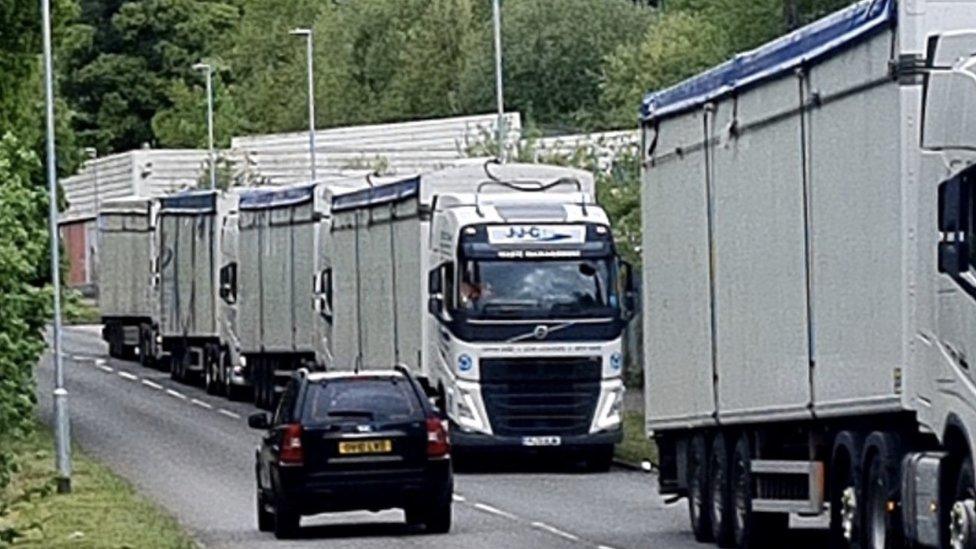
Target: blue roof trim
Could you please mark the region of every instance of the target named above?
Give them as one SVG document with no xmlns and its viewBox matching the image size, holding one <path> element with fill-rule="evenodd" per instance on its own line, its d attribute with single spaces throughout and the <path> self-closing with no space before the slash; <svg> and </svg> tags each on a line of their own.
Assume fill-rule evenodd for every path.
<svg viewBox="0 0 976 549">
<path fill-rule="evenodd" d="M 305 184 L 307 185 L 281 188 L 275 188 L 263 187 L 244 190 L 239 193 L 239 210 L 250 210 L 266 208 L 271 208 L 294 205 L 310 201 L 314 198 L 315 185 Z"/>
<path fill-rule="evenodd" d="M 332 212 L 355 209 L 362 207 L 372 207 L 378 205 L 397 202 L 414 197 L 419 196 L 420 182 L 420 176 L 412 178 L 335 196 L 332 201 Z"/>
<path fill-rule="evenodd" d="M 207 191 L 186 191 L 160 198 L 160 204 L 161 210 L 173 210 L 196 211 L 206 212 L 207 211 L 216 211 L 217 193 L 216 191 L 205 190 Z"/>
<path fill-rule="evenodd" d="M 672 87 L 646 94 L 639 112 L 642 120 L 658 119 L 685 111 L 741 89 L 781 75 L 798 67 L 850 46 L 879 31 L 893 26 L 897 17 L 896 0 L 865 0 L 835 13 L 751 51 L 740 54 L 728 61 Z"/>
</svg>

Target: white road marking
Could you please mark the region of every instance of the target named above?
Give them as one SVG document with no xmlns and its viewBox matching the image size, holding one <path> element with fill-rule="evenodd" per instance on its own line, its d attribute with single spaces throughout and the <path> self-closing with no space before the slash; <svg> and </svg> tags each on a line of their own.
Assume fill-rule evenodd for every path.
<svg viewBox="0 0 976 549">
<path fill-rule="evenodd" d="M 75 361 L 84 362 L 94 362 L 96 358 L 87 356 L 79 355 L 71 355 L 70 358 Z"/>
<path fill-rule="evenodd" d="M 163 389 L 163 386 L 152 381 L 145 379 L 141 380 L 142 384 L 154 389 L 159 390 Z"/>
<path fill-rule="evenodd" d="M 220 408 L 222 409 L 218 409 L 218 413 L 219 413 L 228 417 L 236 419 L 240 419 L 241 417 L 240 415 L 228 410 L 224 409 Z"/>
<path fill-rule="evenodd" d="M 166 393 L 171 396 L 184 400 L 188 399 L 187 398 L 184 394 L 178 392 L 171 389 L 166 389 Z"/>
<path fill-rule="evenodd" d="M 123 378 L 131 381 L 135 381 L 139 379 L 138 377 L 130 373 L 123 371 L 119 371 L 118 370 L 117 375 Z"/>
<path fill-rule="evenodd" d="M 615 548 L 605 545 L 598 545 L 597 549 L 613 549 Z"/>
<path fill-rule="evenodd" d="M 531 524 L 532 526 L 569 540 L 578 542 L 581 539 L 577 536 L 568 532 L 566 532 L 555 527 L 542 522 L 532 522 Z"/>
<path fill-rule="evenodd" d="M 466 498 L 465 497 L 458 494 L 453 494 L 453 500 L 456 502 L 465 502 Z"/>
<path fill-rule="evenodd" d="M 473 505 L 475 508 L 487 513 L 503 517 L 512 520 L 519 520 L 517 516 L 511 513 L 483 503 L 474 503 Z"/>
<path fill-rule="evenodd" d="M 191 402 L 196 405 L 206 409 L 213 409 L 213 406 L 208 403 L 199 400 L 194 398 L 195 399 L 191 399 Z"/>
<path fill-rule="evenodd" d="M 98 367 L 102 370 L 106 372 L 110 373 L 114 372 L 114 369 L 110 367 L 103 364 L 99 364 Z"/>
<path fill-rule="evenodd" d="M 95 365 L 100 367 L 106 364 L 106 359 L 97 358 L 93 360 Z"/>
</svg>

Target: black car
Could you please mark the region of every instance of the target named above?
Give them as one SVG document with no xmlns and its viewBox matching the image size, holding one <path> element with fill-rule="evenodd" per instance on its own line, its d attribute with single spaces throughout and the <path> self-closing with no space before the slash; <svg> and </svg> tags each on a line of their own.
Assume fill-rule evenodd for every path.
<svg viewBox="0 0 976 549">
<path fill-rule="evenodd" d="M 297 373 L 286 388 L 275 414 L 257 413 L 248 417 L 251 428 L 268 429 L 256 454 L 257 500 L 257 520 L 260 531 L 273 531 L 277 537 L 291 537 L 297 533 L 301 516 L 332 512 L 403 508 L 409 525 L 423 525 L 429 533 L 445 533 L 450 530 L 452 517 L 453 476 L 446 423 L 429 401 L 421 384 L 404 369 L 361 372 Z"/>
</svg>

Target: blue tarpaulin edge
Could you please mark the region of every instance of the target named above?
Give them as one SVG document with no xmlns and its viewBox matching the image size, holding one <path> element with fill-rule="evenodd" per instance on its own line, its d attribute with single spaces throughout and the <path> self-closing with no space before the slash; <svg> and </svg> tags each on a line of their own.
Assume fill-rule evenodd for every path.
<svg viewBox="0 0 976 549">
<path fill-rule="evenodd" d="M 331 211 L 335 212 L 365 207 L 372 207 L 378 205 L 397 202 L 410 198 L 418 196 L 420 187 L 420 177 L 411 177 L 411 178 L 335 196 L 332 201 Z"/>
<path fill-rule="evenodd" d="M 173 195 L 165 196 L 160 198 L 160 206 L 162 210 L 182 210 L 186 211 L 190 210 L 203 212 L 216 210 L 217 191 L 207 190 L 200 191 L 184 191 Z"/>
<path fill-rule="evenodd" d="M 683 112 L 757 83 L 777 77 L 798 67 L 853 45 L 870 36 L 893 25 L 897 17 L 896 0 L 864 0 L 856 4 L 817 21 L 751 51 L 740 54 L 728 61 L 674 86 L 645 95 L 640 110 L 641 120 L 658 119 Z"/>
<path fill-rule="evenodd" d="M 239 192 L 239 209 L 246 210 L 281 207 L 298 204 L 313 200 L 315 185 L 305 184 L 306 185 L 281 188 L 262 187 L 244 190 Z"/>
</svg>

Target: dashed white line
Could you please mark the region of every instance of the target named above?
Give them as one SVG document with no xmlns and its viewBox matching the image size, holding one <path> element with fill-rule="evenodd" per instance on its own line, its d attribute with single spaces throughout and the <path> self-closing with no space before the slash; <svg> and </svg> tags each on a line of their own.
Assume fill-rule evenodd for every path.
<svg viewBox="0 0 976 549">
<path fill-rule="evenodd" d="M 123 371 L 119 371 L 118 370 L 117 375 L 123 378 L 131 381 L 135 381 L 139 379 L 138 377 L 130 373 Z"/>
<path fill-rule="evenodd" d="M 613 547 L 605 545 L 599 545 L 598 544 L 597 549 L 614 549 Z"/>
<path fill-rule="evenodd" d="M 579 537 L 575 535 L 542 522 L 532 522 L 531 525 L 537 528 L 572 541 L 577 542 L 581 541 Z"/>
<path fill-rule="evenodd" d="M 186 400 L 187 399 L 186 395 L 183 394 L 178 392 L 171 389 L 166 389 L 166 393 L 169 395 L 182 400 Z"/>
<path fill-rule="evenodd" d="M 511 513 L 502 510 L 487 504 L 481 503 L 474 503 L 473 507 L 487 513 L 503 517 L 512 520 L 519 520 L 517 516 Z"/>
<path fill-rule="evenodd" d="M 102 370 L 106 372 L 110 373 L 114 372 L 114 369 L 110 367 L 103 364 L 98 364 L 98 367 Z"/>
<path fill-rule="evenodd" d="M 158 390 L 162 390 L 163 386 L 152 381 L 145 379 L 141 380 L 142 384 L 154 389 Z"/>
<path fill-rule="evenodd" d="M 207 409 L 213 409 L 212 405 L 208 403 L 194 398 L 195 399 L 191 399 L 191 403 L 200 407 Z"/>
<path fill-rule="evenodd" d="M 467 499 L 463 496 L 458 494 L 453 494 L 453 500 L 456 502 L 465 502 L 466 500 Z"/>
<path fill-rule="evenodd" d="M 93 360 L 95 365 L 100 367 L 106 364 L 106 359 L 97 358 Z"/>
<path fill-rule="evenodd" d="M 228 410 L 224 409 L 220 408 L 222 409 L 218 409 L 218 413 L 219 413 L 228 417 L 236 419 L 240 419 L 241 417 L 240 415 Z"/>
</svg>

